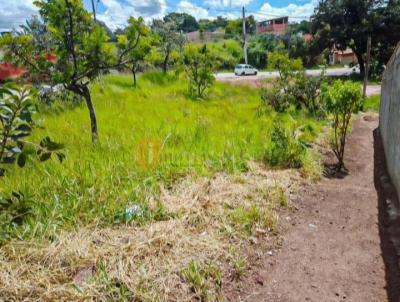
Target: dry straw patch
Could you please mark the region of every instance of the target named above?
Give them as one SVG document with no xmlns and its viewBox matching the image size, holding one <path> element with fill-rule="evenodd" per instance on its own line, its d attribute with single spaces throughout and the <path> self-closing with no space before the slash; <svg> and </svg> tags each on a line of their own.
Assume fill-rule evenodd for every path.
<svg viewBox="0 0 400 302">
<path fill-rule="evenodd" d="M 215 272 L 221 271 L 224 280 L 228 280 L 238 262 L 233 263 L 233 258 L 245 257 L 245 249 L 253 237 L 259 242 L 268 242 L 275 231 L 279 208 L 287 205 L 287 196 L 296 191 L 300 178 L 298 171 L 268 171 L 253 163 L 249 172 L 235 175 L 220 173 L 211 178 L 186 178 L 169 190 L 161 188 L 161 200 L 168 211 L 175 214 L 169 221 L 151 222 L 143 227 L 127 226 L 120 226 L 113 228 L 105 228 L 87 227 L 72 233 L 61 234 L 51 243 L 12 241 L 0 249 L 0 300 L 9 301 L 34 300 L 53 301 L 85 301 L 89 300 L 104 301 L 190 301 L 196 298 L 204 300 L 223 300 L 224 283 L 221 287 L 209 287 L 209 281 L 200 280 L 201 287 L 196 288 L 196 279 L 191 283 L 183 277 L 182 271 L 194 261 L 200 265 L 214 268 Z M 210 274 L 211 278 L 216 278 L 217 273 Z"/>
</svg>

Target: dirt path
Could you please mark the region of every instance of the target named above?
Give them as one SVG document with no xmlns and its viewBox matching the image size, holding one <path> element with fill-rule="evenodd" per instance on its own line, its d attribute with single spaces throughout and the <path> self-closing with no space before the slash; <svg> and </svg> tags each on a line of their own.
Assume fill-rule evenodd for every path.
<svg viewBox="0 0 400 302">
<path fill-rule="evenodd" d="M 354 123 L 353 131 L 349 139 L 346 162 L 351 174 L 343 178 L 325 178 L 317 184 L 305 187 L 296 203 L 300 209 L 289 219 L 291 225 L 283 236 L 283 247 L 275 256 L 265 256 L 262 270 L 258 278 L 265 280 L 245 301 L 271 301 L 275 302 L 306 301 L 324 302 L 329 301 L 354 301 L 358 302 L 377 301 L 399 301 L 400 279 L 397 271 L 385 270 L 385 263 L 390 264 L 387 253 L 393 252 L 389 243 L 385 238 L 385 229 L 379 224 L 384 224 L 374 178 L 379 168 L 376 157 L 381 157 L 379 148 L 375 146 L 375 162 L 374 158 L 374 138 L 373 131 L 378 127 L 378 119 L 376 115 L 361 118 Z"/>
</svg>

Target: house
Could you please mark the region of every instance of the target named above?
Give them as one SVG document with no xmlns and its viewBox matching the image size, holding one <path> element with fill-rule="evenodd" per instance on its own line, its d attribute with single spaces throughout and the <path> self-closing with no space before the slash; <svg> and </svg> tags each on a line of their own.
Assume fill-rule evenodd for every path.
<svg viewBox="0 0 400 302">
<path fill-rule="evenodd" d="M 288 17 L 287 16 L 268 20 L 260 22 L 257 23 L 256 28 L 256 33 L 258 34 L 267 33 L 271 33 L 276 35 L 280 35 L 285 34 L 288 28 Z"/>
<path fill-rule="evenodd" d="M 339 50 L 335 47 L 333 47 L 329 55 L 329 64 L 331 65 L 340 64 L 352 66 L 358 64 L 358 61 L 356 56 L 352 50 L 353 49 L 347 48 L 344 50 Z"/>
<path fill-rule="evenodd" d="M 313 40 L 313 36 L 310 34 L 304 34 L 303 37 L 304 41 L 307 42 L 311 42 Z"/>
<path fill-rule="evenodd" d="M 188 42 L 192 42 L 196 43 L 205 42 L 215 42 L 220 41 L 224 39 L 224 32 L 218 31 L 213 32 L 203 31 L 204 32 L 198 31 L 193 31 L 195 32 L 190 32 L 185 34 L 187 43 Z"/>
</svg>

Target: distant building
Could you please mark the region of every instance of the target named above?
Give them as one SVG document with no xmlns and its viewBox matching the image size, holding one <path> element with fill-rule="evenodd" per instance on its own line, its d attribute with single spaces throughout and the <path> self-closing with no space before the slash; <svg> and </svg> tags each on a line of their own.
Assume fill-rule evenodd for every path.
<svg viewBox="0 0 400 302">
<path fill-rule="evenodd" d="M 358 61 L 356 56 L 352 50 L 353 49 L 347 48 L 344 50 L 339 50 L 335 47 L 333 47 L 330 53 L 329 57 L 329 61 L 330 65 L 340 64 L 352 66 L 358 64 Z"/>
<path fill-rule="evenodd" d="M 199 31 L 196 31 L 187 33 L 185 34 L 187 42 L 192 42 L 196 43 L 205 42 L 215 42 L 220 41 L 224 39 L 224 32 L 218 32 L 220 31 L 211 32 L 205 31 L 203 32 Z"/>
<path fill-rule="evenodd" d="M 303 37 L 304 41 L 307 42 L 311 42 L 313 40 L 313 36 L 310 34 L 304 34 Z"/>
<path fill-rule="evenodd" d="M 258 22 L 256 28 L 256 32 L 257 34 L 268 33 L 279 35 L 285 34 L 288 28 L 288 17 L 287 16 L 268 20 L 260 22 Z"/>
</svg>

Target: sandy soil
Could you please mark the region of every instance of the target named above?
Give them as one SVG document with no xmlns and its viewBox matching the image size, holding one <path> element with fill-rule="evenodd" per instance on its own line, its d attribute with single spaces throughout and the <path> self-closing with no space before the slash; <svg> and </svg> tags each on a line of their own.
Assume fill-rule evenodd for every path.
<svg viewBox="0 0 400 302">
<path fill-rule="evenodd" d="M 381 197 L 378 177 L 382 172 L 382 151 L 374 133 L 378 125 L 378 118 L 376 114 L 362 117 L 355 121 L 348 144 L 346 164 L 350 174 L 339 177 L 326 177 L 318 183 L 305 186 L 295 202 L 299 211 L 286 218 L 287 229 L 282 236 L 282 248 L 275 253 L 265 253 L 258 267 L 253 267 L 248 285 L 229 297 L 231 301 L 272 301 L 276 302 L 307 301 L 323 302 L 328 301 L 353 301 L 357 302 L 372 301 L 380 302 L 387 301 L 398 302 L 400 295 L 400 278 L 398 260 L 394 254 L 393 247 L 387 237 L 385 222 L 385 206 Z M 328 155 L 328 161 L 333 161 L 332 157 Z"/>
</svg>

